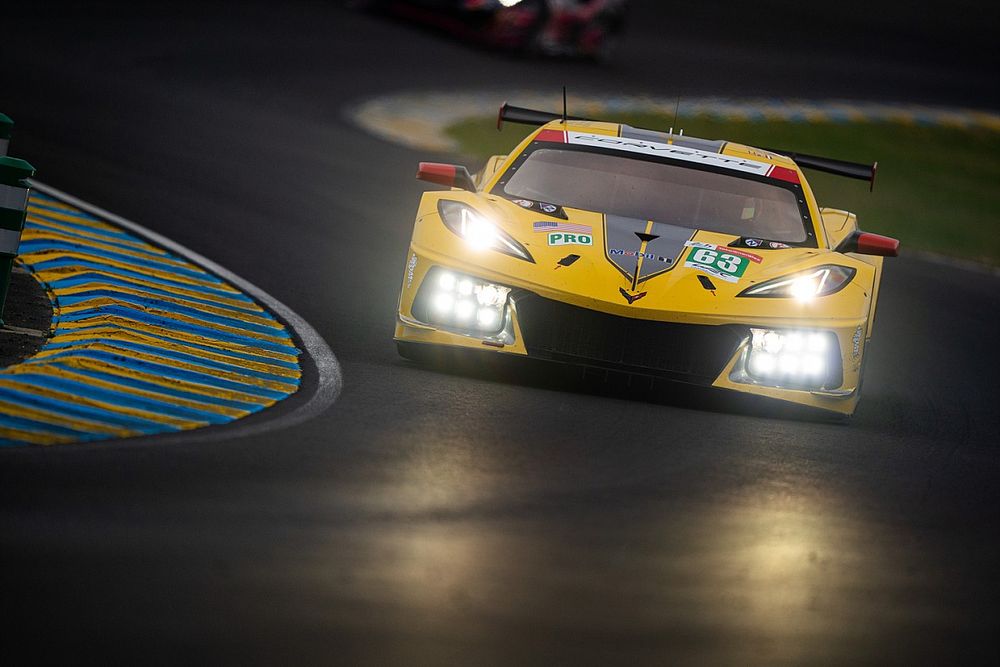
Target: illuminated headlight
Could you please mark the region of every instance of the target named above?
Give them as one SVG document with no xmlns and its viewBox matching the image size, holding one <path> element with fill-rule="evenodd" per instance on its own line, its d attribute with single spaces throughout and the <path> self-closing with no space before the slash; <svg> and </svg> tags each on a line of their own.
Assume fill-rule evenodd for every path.
<svg viewBox="0 0 1000 667">
<path fill-rule="evenodd" d="M 534 263 L 534 260 L 526 248 L 510 235 L 473 208 L 460 202 L 449 200 L 439 200 L 438 207 L 442 222 L 453 232 L 464 239 L 469 248 L 475 251 L 492 250 Z"/>
<path fill-rule="evenodd" d="M 505 315 L 510 288 L 435 267 L 424 282 L 413 307 L 414 315 L 422 321 L 449 329 L 454 329 L 473 335 L 493 335 L 504 329 Z"/>
<path fill-rule="evenodd" d="M 822 331 L 800 331 L 774 330 L 751 328 L 751 336 L 743 370 L 745 375 L 744 381 L 779 387 L 818 389 L 839 386 L 842 372 L 836 335 L 832 332 Z"/>
<path fill-rule="evenodd" d="M 739 294 L 740 297 L 767 297 L 794 298 L 800 301 L 808 301 L 818 297 L 830 295 L 838 291 L 847 285 L 856 273 L 856 269 L 835 265 L 823 265 L 810 270 L 766 281 L 748 288 Z"/>
</svg>

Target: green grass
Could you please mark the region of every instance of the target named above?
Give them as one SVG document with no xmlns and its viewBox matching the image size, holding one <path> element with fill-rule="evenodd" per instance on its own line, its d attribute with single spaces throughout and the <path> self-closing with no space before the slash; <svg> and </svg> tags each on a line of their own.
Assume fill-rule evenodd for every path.
<svg viewBox="0 0 1000 667">
<path fill-rule="evenodd" d="M 704 117 L 684 118 L 674 124 L 669 116 L 654 114 L 632 114 L 613 119 L 639 127 L 665 130 L 668 126 L 683 127 L 686 135 L 744 143 L 867 163 L 878 159 L 879 169 L 873 194 L 865 183 L 808 170 L 807 176 L 820 205 L 849 210 L 857 214 L 862 229 L 900 238 L 903 249 L 921 249 L 1000 266 L 1000 133 L 989 130 L 910 125 L 899 123 L 817 123 L 721 121 Z M 447 128 L 447 134 L 459 143 L 462 154 L 478 159 L 509 152 L 531 129 L 507 123 L 502 132 L 495 131 L 495 118 L 470 118 Z"/>
</svg>

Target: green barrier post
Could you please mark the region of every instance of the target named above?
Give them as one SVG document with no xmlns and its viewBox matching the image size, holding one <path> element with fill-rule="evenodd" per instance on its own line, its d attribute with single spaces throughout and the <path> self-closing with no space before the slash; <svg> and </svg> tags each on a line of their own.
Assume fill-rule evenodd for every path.
<svg viewBox="0 0 1000 667">
<path fill-rule="evenodd" d="M 11 118 L 0 112 L 0 156 L 6 156 L 13 130 L 14 123 Z"/>
<path fill-rule="evenodd" d="M 0 325 L 4 324 L 2 318 L 14 259 L 17 256 L 21 233 L 25 221 L 29 189 L 27 179 L 34 175 L 34 169 L 27 161 L 0 155 Z"/>
</svg>

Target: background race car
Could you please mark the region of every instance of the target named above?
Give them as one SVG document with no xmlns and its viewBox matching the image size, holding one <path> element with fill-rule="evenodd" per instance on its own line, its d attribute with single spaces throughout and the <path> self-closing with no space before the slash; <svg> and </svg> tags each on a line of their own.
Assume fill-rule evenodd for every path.
<svg viewBox="0 0 1000 667">
<path fill-rule="evenodd" d="M 603 60 L 611 55 L 624 24 L 627 0 L 360 0 L 352 3 L 355 7 L 388 14 L 441 29 L 481 46 L 536 55 L 589 58 Z"/>
</svg>

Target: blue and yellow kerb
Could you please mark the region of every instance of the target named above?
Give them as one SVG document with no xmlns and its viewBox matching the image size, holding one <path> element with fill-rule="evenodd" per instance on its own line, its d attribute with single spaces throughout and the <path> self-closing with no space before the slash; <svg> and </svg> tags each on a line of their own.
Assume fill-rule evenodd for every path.
<svg viewBox="0 0 1000 667">
<path fill-rule="evenodd" d="M 33 358 L 0 371 L 0 445 L 59 444 L 155 434 L 226 423 L 266 408 L 296 392 L 300 381 L 299 353 L 287 329 L 251 298 L 207 271 L 107 222 L 51 196 L 32 191 L 20 247 L 20 262 L 45 286 L 53 303 L 52 337 Z"/>
</svg>

